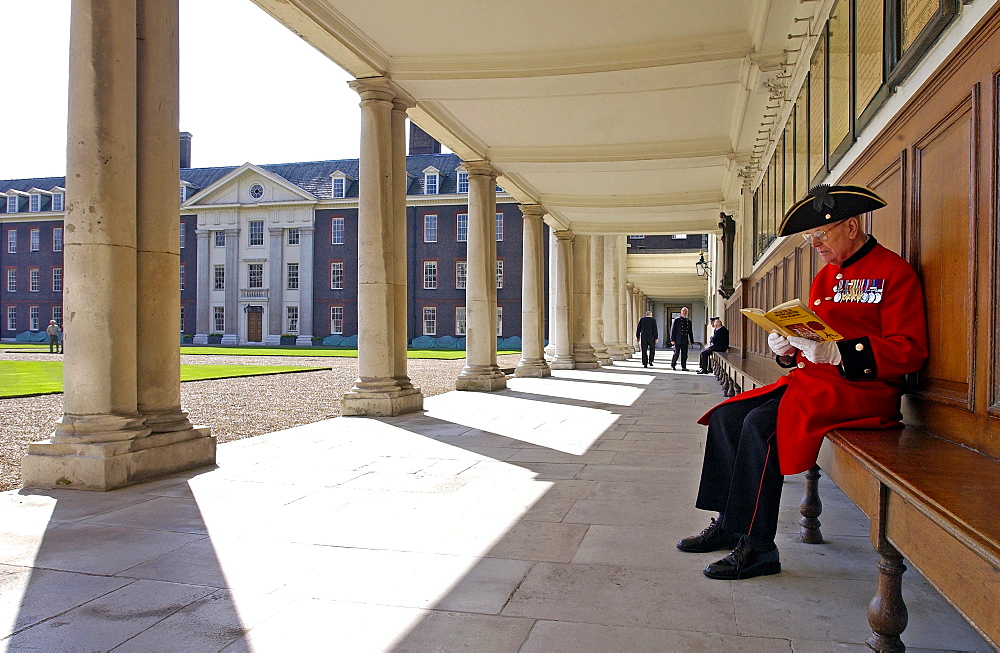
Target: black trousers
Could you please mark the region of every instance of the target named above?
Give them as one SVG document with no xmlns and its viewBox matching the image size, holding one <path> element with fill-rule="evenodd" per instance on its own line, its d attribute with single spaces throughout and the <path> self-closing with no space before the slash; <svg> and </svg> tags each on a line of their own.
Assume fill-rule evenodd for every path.
<svg viewBox="0 0 1000 653">
<path fill-rule="evenodd" d="M 674 346 L 674 351 L 671 366 L 676 369 L 677 360 L 680 355 L 682 369 L 686 369 L 688 353 L 688 343 L 681 344 L 677 342 Z"/>
<path fill-rule="evenodd" d="M 641 338 L 640 341 L 641 356 L 643 365 L 652 365 L 655 355 L 656 341 L 651 339 Z"/>
<path fill-rule="evenodd" d="M 708 346 L 701 351 L 699 360 L 700 370 L 708 370 L 708 362 L 709 358 L 714 350 L 713 350 L 711 346 Z"/>
<path fill-rule="evenodd" d="M 777 407 L 786 388 L 781 388 L 765 395 L 716 407 L 711 416 L 696 508 L 719 512 L 721 525 L 730 532 L 749 536 L 756 548 L 769 549 L 775 538 L 783 477 L 780 471 L 776 441 Z"/>
</svg>

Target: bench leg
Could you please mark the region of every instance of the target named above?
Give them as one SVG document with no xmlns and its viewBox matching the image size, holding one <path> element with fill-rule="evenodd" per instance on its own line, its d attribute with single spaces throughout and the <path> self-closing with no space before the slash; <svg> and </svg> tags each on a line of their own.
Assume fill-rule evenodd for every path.
<svg viewBox="0 0 1000 653">
<path fill-rule="evenodd" d="M 815 465 L 805 473 L 805 491 L 800 504 L 800 511 L 801 517 L 798 522 L 800 526 L 800 535 L 802 542 L 809 544 L 818 544 L 823 543 L 823 537 L 820 529 L 821 523 L 818 518 L 822 512 L 822 503 L 818 490 L 818 483 L 821 476 L 819 467 Z"/>
<path fill-rule="evenodd" d="M 901 588 L 902 575 L 906 569 L 901 555 L 884 539 L 879 545 L 880 560 L 878 564 L 879 573 L 877 591 L 868 607 L 868 620 L 874 633 L 865 641 L 873 651 L 884 652 L 899 652 L 906 650 L 899 636 L 906 627 L 908 620 L 908 613 L 902 597 Z"/>
</svg>

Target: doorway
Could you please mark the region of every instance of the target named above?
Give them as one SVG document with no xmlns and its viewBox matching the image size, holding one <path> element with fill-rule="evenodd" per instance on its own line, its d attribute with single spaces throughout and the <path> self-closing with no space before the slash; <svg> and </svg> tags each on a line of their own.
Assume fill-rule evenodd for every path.
<svg viewBox="0 0 1000 653">
<path fill-rule="evenodd" d="M 263 321 L 263 306 L 249 306 L 246 308 L 247 322 L 247 341 L 259 343 L 263 341 L 262 327 Z"/>
</svg>

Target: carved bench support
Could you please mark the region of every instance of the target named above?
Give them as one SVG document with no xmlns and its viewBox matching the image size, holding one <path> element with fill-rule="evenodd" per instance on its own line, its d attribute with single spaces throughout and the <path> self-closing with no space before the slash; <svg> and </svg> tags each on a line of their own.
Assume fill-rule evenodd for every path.
<svg viewBox="0 0 1000 653">
<path fill-rule="evenodd" d="M 879 574 L 876 594 L 868 605 L 868 620 L 874 633 L 865 641 L 873 651 L 884 652 L 899 652 L 906 650 L 899 636 L 906 627 L 908 620 L 908 613 L 902 597 L 901 587 L 902 575 L 906 569 L 902 557 L 892 545 L 882 538 L 878 548 L 881 557 L 878 564 Z"/>
<path fill-rule="evenodd" d="M 805 473 L 805 491 L 800 504 L 800 535 L 802 542 L 809 544 L 819 544 L 823 542 L 823 537 L 820 529 L 821 523 L 818 518 L 822 512 L 822 503 L 818 489 L 818 483 L 821 476 L 819 467 L 815 465 Z"/>
</svg>

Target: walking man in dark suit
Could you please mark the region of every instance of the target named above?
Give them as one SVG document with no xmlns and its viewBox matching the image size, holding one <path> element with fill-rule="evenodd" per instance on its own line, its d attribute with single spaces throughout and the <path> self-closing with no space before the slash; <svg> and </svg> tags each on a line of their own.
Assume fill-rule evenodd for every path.
<svg viewBox="0 0 1000 653">
<path fill-rule="evenodd" d="M 636 338 L 640 345 L 643 367 L 652 366 L 655 354 L 655 346 L 658 341 L 658 328 L 651 311 L 647 311 L 644 317 L 639 320 L 636 331 Z"/>
<path fill-rule="evenodd" d="M 719 317 L 713 317 L 710 322 L 714 328 L 714 333 L 710 340 L 709 346 L 704 348 L 700 355 L 700 367 L 697 374 L 709 374 L 709 358 L 712 352 L 724 352 L 728 350 L 729 337 L 728 330 L 723 324 Z"/>
<path fill-rule="evenodd" d="M 674 348 L 674 352 L 671 365 L 672 369 L 676 369 L 678 354 L 680 357 L 682 370 L 686 371 L 688 348 L 693 339 L 692 332 L 692 325 L 691 321 L 688 317 L 689 311 L 687 307 L 681 308 L 681 316 L 674 319 L 671 327 L 670 338 L 671 344 Z"/>
</svg>

